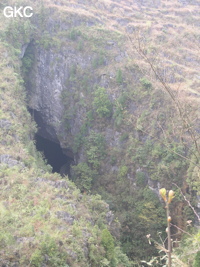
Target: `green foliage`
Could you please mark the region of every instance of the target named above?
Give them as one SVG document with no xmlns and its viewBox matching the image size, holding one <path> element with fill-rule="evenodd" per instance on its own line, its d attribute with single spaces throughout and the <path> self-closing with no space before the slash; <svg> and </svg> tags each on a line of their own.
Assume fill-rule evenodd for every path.
<svg viewBox="0 0 200 267">
<path fill-rule="evenodd" d="M 126 92 L 122 92 L 118 99 L 115 102 L 115 111 L 113 116 L 115 120 L 115 122 L 114 123 L 117 128 L 121 128 L 120 127 L 125 117 L 125 112 L 127 105 L 127 101 L 129 97 L 128 93 Z"/>
<path fill-rule="evenodd" d="M 140 187 L 141 187 L 145 186 L 147 178 L 146 180 L 146 176 L 144 172 L 138 171 L 136 174 L 136 185 Z"/>
<path fill-rule="evenodd" d="M 33 253 L 30 259 L 31 265 L 32 266 L 40 267 L 43 262 L 45 258 L 44 256 L 48 257 L 48 264 L 53 267 L 57 267 L 58 266 L 62 267 L 66 266 L 66 255 L 63 251 L 62 253 L 59 248 L 55 242 L 56 241 L 49 236 L 51 235 L 46 235 L 40 245 L 40 248 L 37 248 Z"/>
<path fill-rule="evenodd" d="M 115 249 L 116 261 L 116 265 L 117 267 L 119 263 L 119 266 L 127 267 L 131 267 L 132 265 L 128 258 L 126 254 L 125 255 L 119 247 L 116 247 Z"/>
<path fill-rule="evenodd" d="M 83 51 L 84 47 L 84 44 L 82 40 L 79 40 L 78 45 L 78 49 L 79 51 Z"/>
<path fill-rule="evenodd" d="M 118 69 L 116 77 L 116 81 L 118 84 L 122 84 L 123 83 L 123 79 L 122 70 L 120 69 Z"/>
<path fill-rule="evenodd" d="M 191 158 L 190 164 L 187 172 L 188 173 L 188 177 L 187 182 L 191 185 L 193 189 L 198 191 L 199 193 L 200 191 L 200 181 L 199 176 L 200 178 L 200 171 L 199 162 L 198 155 L 197 157 L 194 153 Z"/>
<path fill-rule="evenodd" d="M 119 104 L 120 104 L 123 109 L 126 108 L 127 102 L 127 101 L 129 98 L 129 93 L 125 91 L 123 91 L 117 100 Z"/>
<path fill-rule="evenodd" d="M 93 169 L 98 170 L 100 166 L 100 163 L 103 158 L 105 155 L 105 140 L 101 133 L 97 133 L 93 131 L 91 131 L 90 136 L 86 138 L 85 143 L 87 149 L 86 153 L 87 157 L 87 161 L 88 163 Z"/>
<path fill-rule="evenodd" d="M 152 85 L 151 82 L 146 78 L 144 77 L 140 79 L 141 84 L 143 85 L 145 89 L 150 90 L 148 89 L 152 89 Z"/>
<path fill-rule="evenodd" d="M 70 40 L 71 39 L 72 41 L 76 41 L 77 40 L 80 35 L 81 37 L 81 31 L 77 29 L 74 28 L 73 30 L 72 28 L 68 36 Z"/>
<path fill-rule="evenodd" d="M 110 117 L 112 112 L 112 104 L 106 92 L 106 89 L 102 87 L 99 87 L 95 90 L 94 95 L 94 99 L 92 104 L 97 114 L 100 118 L 106 117 Z"/>
<path fill-rule="evenodd" d="M 44 261 L 44 255 L 42 255 L 42 251 L 41 250 L 37 248 L 32 254 L 30 260 L 31 265 L 36 267 L 40 267 L 41 266 L 43 261 Z"/>
<path fill-rule="evenodd" d="M 191 266 L 195 267 L 199 266 L 200 260 L 200 245 L 199 247 L 200 241 L 200 231 L 196 232 L 196 229 L 194 229 L 190 226 L 191 227 L 188 227 L 186 231 L 189 234 L 184 234 L 182 237 L 181 243 L 180 241 L 179 243 L 179 247 L 175 248 L 174 251 L 175 255 L 183 262 L 186 264 L 183 266 Z"/>
<path fill-rule="evenodd" d="M 114 147 L 105 146 L 103 135 L 106 131 L 98 122 L 102 122 L 101 118 L 110 118 L 112 114 L 112 104 L 105 88 L 98 88 L 92 96 L 93 71 L 88 70 L 80 71 L 79 67 L 71 64 L 70 77 L 66 85 L 70 90 L 70 96 L 65 95 L 64 102 L 65 112 L 64 117 L 66 129 L 70 129 L 70 121 L 76 114 L 76 107 L 88 115 L 83 114 L 79 133 L 74 137 L 74 153 L 82 146 L 86 163 L 81 163 L 74 167 L 74 180 L 80 187 L 82 191 L 89 191 L 93 184 L 95 189 L 106 196 L 114 208 L 122 224 L 122 238 L 124 250 L 134 259 L 148 257 L 156 251 L 148 244 L 145 236 L 150 233 L 154 235 L 163 228 L 163 220 L 162 209 L 156 196 L 152 191 L 145 187 L 146 181 L 144 173 L 148 173 L 151 179 L 160 181 L 164 184 L 170 184 L 174 181 L 178 181 L 180 185 L 184 179 L 188 165 L 173 152 L 180 153 L 186 156 L 187 152 L 177 141 L 178 136 L 169 131 L 167 118 L 176 123 L 176 119 L 169 111 L 163 112 L 161 105 L 165 110 L 168 105 L 163 96 L 154 97 L 151 83 L 145 77 L 140 80 L 141 84 L 137 89 L 137 84 L 132 85 L 132 79 L 128 80 L 129 72 L 118 69 L 115 80 L 110 79 L 110 86 L 109 93 L 119 97 L 114 104 L 114 120 L 105 121 L 114 124 L 122 135 L 120 141 L 127 140 L 122 144 L 116 144 L 116 148 L 110 159 L 111 164 L 119 168 L 119 175 L 104 172 L 103 164 L 108 160 L 106 152 L 110 153 Z M 43 237 L 45 231 L 50 233 L 52 239 L 37 238 L 32 248 L 26 244 L 33 265 L 41 266 L 44 260 L 44 254 L 48 256 L 48 266 L 62 266 L 64 257 L 54 235 L 54 231 L 60 234 L 59 239 L 66 237 L 68 243 L 63 246 L 77 252 L 79 258 L 83 257 L 83 252 L 79 252 L 87 241 L 87 234 L 93 238 L 89 245 L 90 265 L 95 267 L 112 266 L 129 266 L 126 256 L 117 249 L 111 252 L 113 260 L 105 258 L 106 248 L 100 240 L 101 234 L 97 235 L 98 227 L 102 228 L 104 224 L 106 211 L 101 202 L 93 199 L 83 202 L 81 207 L 91 205 L 90 211 L 94 214 L 87 214 L 86 218 L 87 222 L 82 229 L 80 225 L 74 226 L 72 230 L 69 224 L 66 232 L 60 233 L 60 229 L 66 228 L 55 218 L 54 224 L 49 218 L 44 220 L 48 213 L 53 214 L 62 207 L 68 210 L 69 206 L 68 200 L 73 203 L 73 196 L 81 194 L 78 190 L 68 193 L 63 189 L 55 188 L 44 182 L 42 186 L 27 188 L 28 183 L 35 185 L 35 177 L 45 177 L 54 181 L 58 179 L 54 174 L 45 174 L 39 170 L 47 170 L 41 156 L 33 149 L 34 145 L 30 142 L 30 138 L 33 134 L 29 126 L 21 111 L 22 103 L 17 101 L 23 93 L 15 85 L 16 91 L 10 90 L 15 82 L 11 72 L 19 67 L 18 61 L 14 59 L 19 56 L 22 44 L 29 42 L 32 29 L 31 20 L 15 19 L 10 22 L 4 35 L 10 42 L 6 49 L 11 51 L 11 42 L 15 47 L 15 57 L 7 61 L 7 56 L 2 59 L 2 64 L 9 66 L 8 76 L 1 84 L 5 88 L 3 101 L 3 105 L 8 104 L 3 111 L 8 117 L 11 112 L 17 117 L 11 121 L 12 128 L 7 131 L 2 131 L 3 151 L 14 155 L 26 165 L 24 169 L 12 168 L 2 168 L 2 194 L 6 194 L 1 202 L 9 205 L 9 209 L 4 209 L 1 222 L 5 230 L 1 235 L 2 250 L 11 254 L 16 241 L 11 236 L 33 237 L 33 227 L 36 217 L 40 219 L 45 226 L 38 231 Z M 119 38 L 108 30 L 100 29 L 96 32 L 94 27 L 88 27 L 83 23 L 83 29 L 73 28 L 67 33 L 70 40 L 66 40 L 66 33 L 62 36 L 65 43 L 68 42 L 80 54 L 84 47 L 84 57 L 88 57 L 92 46 L 98 54 L 92 63 L 93 69 L 105 65 L 105 53 L 98 53 L 102 46 L 104 50 L 106 42 L 112 39 L 120 47 Z M 41 9 L 37 22 L 39 26 L 33 37 L 40 46 L 48 49 L 59 40 L 57 36 L 52 38 L 58 27 L 64 23 L 73 21 L 70 16 L 59 16 L 59 23 L 55 23 L 50 34 L 45 29 L 46 25 L 47 9 L 40 5 Z M 199 171 L 196 167 L 197 161 L 188 169 L 188 180 L 195 190 L 199 190 Z M 24 73 L 28 73 L 34 63 L 34 59 L 27 49 L 23 61 Z M 168 145 L 171 151 L 165 147 L 165 140 L 158 128 L 157 119 L 162 122 L 162 126 L 167 135 L 172 136 Z M 131 180 L 127 179 L 128 169 L 132 175 L 136 173 L 136 190 Z M 124 80 L 128 83 L 134 93 L 124 92 L 122 86 Z M 37 204 L 39 196 L 44 194 L 47 199 L 49 193 L 51 197 L 46 204 L 42 201 Z M 136 112 L 129 112 L 128 101 L 133 96 L 131 106 L 136 104 Z M 95 230 L 87 221 L 98 221 Z M 148 109 L 149 105 L 160 107 L 150 113 Z M 115 44 L 108 58 L 108 64 L 116 49 Z M 108 71 L 112 74 L 114 66 L 108 65 Z M 69 108 L 71 99 L 75 100 L 76 104 Z M 62 201 L 57 196 L 66 195 L 66 200 Z M 89 31 L 83 43 L 84 31 Z M 194 244 L 193 251 L 197 251 L 198 246 Z M 80 98 L 80 92 L 84 91 L 84 97 Z M 69 266 L 80 264 L 73 261 Z M 135 172 L 140 167 L 145 171 Z M 102 130 L 102 134 L 98 136 L 98 129 Z M 58 14 L 50 9 L 53 16 Z M 79 197 L 75 204 L 82 202 Z M 1 55 L 8 54 L 3 49 Z M 22 179 L 23 175 L 27 177 L 26 181 Z M 85 262 L 81 262 L 82 266 L 87 266 Z M 7 96 L 12 95 L 12 102 Z M 86 232 L 84 239 L 81 233 Z M 138 70 L 136 77 L 141 75 Z M 12 71 L 12 65 L 17 67 Z M 73 241 L 68 236 L 75 237 Z M 135 132 L 136 128 L 142 132 Z M 5 75 L 2 71 L 2 80 Z M 79 213 L 78 217 L 85 216 Z M 20 77 L 14 76 L 18 81 Z M 99 75 L 99 70 L 94 71 Z M 51 199 L 55 199 L 52 205 Z M 29 262 L 23 265 L 29 266 Z M 95 129 L 96 133 L 90 129 Z M 23 184 L 18 183 L 23 180 Z M 76 242 L 81 242 L 77 246 Z M 32 193 L 27 196 L 28 192 Z M 94 96 L 94 100 L 90 99 Z"/>
<path fill-rule="evenodd" d="M 105 59 L 103 54 L 98 54 L 100 55 L 97 55 L 94 59 L 92 63 L 93 68 L 97 68 L 105 64 Z"/>
<path fill-rule="evenodd" d="M 158 198 L 155 192 L 154 192 L 150 189 L 148 188 L 150 187 L 145 187 L 143 191 L 142 192 L 144 199 L 146 202 L 153 202 L 154 204 L 159 206 L 160 208 L 161 210 L 162 208 L 162 206 L 161 208 L 159 200 Z"/>
<path fill-rule="evenodd" d="M 115 127 L 119 128 L 121 125 L 124 118 L 123 111 L 120 107 L 118 107 L 115 112 L 114 115 L 115 123 Z"/>
<path fill-rule="evenodd" d="M 80 131 L 77 135 L 76 134 L 74 138 L 73 149 L 74 153 L 77 153 L 78 150 L 83 143 L 84 143 L 88 129 L 88 122 L 90 121 L 87 121 L 83 124 L 82 125 L 80 129 Z"/>
<path fill-rule="evenodd" d="M 95 267 L 98 266 L 99 266 L 99 264 L 103 259 L 103 258 L 99 252 L 99 249 L 96 244 L 92 243 L 91 238 L 89 241 L 89 257 L 91 265 Z"/>
<path fill-rule="evenodd" d="M 128 171 L 128 167 L 126 166 L 121 166 L 119 170 L 119 172 L 118 177 L 123 178 L 127 176 Z"/>
<path fill-rule="evenodd" d="M 117 162 L 117 156 L 115 155 L 111 155 L 110 159 L 111 165 L 113 165 L 114 166 Z"/>
<path fill-rule="evenodd" d="M 188 164 L 185 160 L 180 157 L 179 154 L 184 154 L 184 149 L 182 145 L 180 144 L 173 143 L 169 149 L 165 147 L 157 146 L 155 146 L 156 150 L 152 149 L 152 153 L 157 159 L 157 165 L 154 170 L 154 174 L 151 176 L 153 180 L 155 178 L 161 180 L 161 179 L 165 180 L 168 179 L 177 183 L 181 182 L 180 181 L 179 177 L 180 177 L 182 171 L 183 173 Z"/>
<path fill-rule="evenodd" d="M 144 125 L 147 119 L 148 114 L 149 115 L 147 110 L 146 110 L 144 111 L 143 111 L 139 118 L 137 120 L 136 124 L 137 130 L 142 131 L 144 130 Z"/>
<path fill-rule="evenodd" d="M 25 76 L 26 75 L 30 72 L 30 71 L 33 65 L 34 61 L 34 55 L 33 46 L 29 45 L 27 48 L 23 58 L 22 59 L 22 70 Z"/>
<path fill-rule="evenodd" d="M 87 118 L 88 122 L 92 122 L 94 119 L 93 112 L 91 110 L 87 112 Z"/>
<path fill-rule="evenodd" d="M 128 140 L 129 134 L 130 133 L 126 132 L 124 133 L 120 136 L 120 141 L 122 142 L 126 140 L 127 138 Z"/>
<path fill-rule="evenodd" d="M 80 143 L 84 142 L 86 149 L 87 162 L 85 163 L 80 163 L 76 166 L 73 166 L 72 168 L 74 172 L 74 180 L 81 190 L 85 190 L 89 191 L 91 187 L 92 183 L 98 176 L 98 171 L 100 167 L 101 163 L 101 161 L 105 155 L 105 141 L 101 133 L 97 133 L 93 131 L 91 131 L 90 135 L 86 138 L 85 136 L 83 141 L 83 132 L 82 132 L 76 137 L 80 140 L 76 139 L 75 142 L 80 142 L 76 144 L 79 145 Z"/>
<path fill-rule="evenodd" d="M 193 267 L 199 267 L 200 265 L 200 251 L 198 251 L 195 257 L 195 258 L 194 262 Z"/>
<path fill-rule="evenodd" d="M 73 78 L 74 80 L 77 72 L 77 66 L 78 65 L 74 64 L 70 67 L 70 72 L 69 70 L 70 74 L 70 80 L 73 81 Z"/>
<path fill-rule="evenodd" d="M 50 34 L 48 33 L 50 32 L 44 31 L 41 36 L 40 39 L 39 39 L 35 42 L 39 44 L 42 46 L 43 46 L 43 48 L 47 50 L 48 49 L 50 48 L 52 44 L 56 44 L 55 43 L 52 38 Z"/>
<path fill-rule="evenodd" d="M 108 230 L 109 229 L 105 229 L 102 231 L 101 240 L 101 241 L 104 247 L 106 253 L 106 257 L 109 261 L 113 262 L 112 261 L 114 257 L 114 250 L 115 246 L 114 244 L 114 240 L 112 236 Z"/>
<path fill-rule="evenodd" d="M 93 180 L 97 174 L 96 171 L 92 170 L 88 165 L 87 163 L 80 163 L 76 166 L 72 166 L 72 169 L 74 173 L 74 175 L 73 179 L 78 186 L 81 190 L 82 191 L 89 191 L 91 189 L 91 185 Z"/>
<path fill-rule="evenodd" d="M 21 20 L 20 18 L 17 18 L 9 20 L 9 23 L 5 23 L 5 28 L 4 35 L 6 40 L 8 40 L 9 44 L 13 45 L 16 48 L 20 48 L 21 50 L 21 45 L 30 41 L 30 36 L 33 35 L 33 34 L 36 29 L 36 27 L 32 24 L 30 20 Z"/>
</svg>

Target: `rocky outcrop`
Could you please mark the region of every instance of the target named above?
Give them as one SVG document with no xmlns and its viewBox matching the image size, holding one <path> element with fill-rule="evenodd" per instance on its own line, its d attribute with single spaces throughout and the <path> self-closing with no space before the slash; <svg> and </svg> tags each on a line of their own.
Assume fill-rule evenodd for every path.
<svg viewBox="0 0 200 267">
<path fill-rule="evenodd" d="M 33 54 L 34 59 L 27 79 L 28 103 L 29 108 L 33 116 L 39 127 L 38 134 L 52 141 L 59 143 L 66 155 L 73 158 L 72 145 L 74 142 L 74 137 L 79 134 L 86 118 L 88 109 L 83 103 L 87 97 L 86 93 L 83 89 L 79 88 L 80 84 L 84 83 L 84 79 L 87 79 L 86 86 L 91 89 L 91 96 L 93 89 L 97 86 L 101 86 L 108 89 L 116 78 L 116 74 L 114 70 L 101 74 L 101 71 L 96 71 L 95 68 L 98 68 L 98 64 L 105 66 L 111 66 L 113 59 L 109 62 L 109 57 L 99 55 L 99 52 L 88 52 L 78 51 L 74 46 L 75 44 L 69 40 L 66 45 L 57 51 L 54 46 L 46 50 L 43 46 L 32 41 L 24 54 L 24 57 L 29 57 L 29 53 Z M 112 146 L 119 146 L 119 139 L 120 133 L 108 125 L 105 129 L 104 135 L 107 143 Z M 112 48 L 115 54 L 114 59 L 115 62 L 121 62 L 128 56 L 123 52 L 115 45 L 111 47 L 109 44 L 109 53 Z M 76 164 L 83 160 L 83 154 L 80 150 L 75 158 Z M 107 91 L 112 102 L 117 98 L 118 93 L 112 94 Z M 64 96 L 67 96 L 67 105 L 65 102 Z"/>
</svg>

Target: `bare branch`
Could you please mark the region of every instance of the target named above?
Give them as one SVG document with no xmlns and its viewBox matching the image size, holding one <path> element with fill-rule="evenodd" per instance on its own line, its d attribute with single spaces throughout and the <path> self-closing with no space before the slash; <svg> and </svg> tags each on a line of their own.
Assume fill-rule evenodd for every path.
<svg viewBox="0 0 200 267">
<path fill-rule="evenodd" d="M 171 223 L 170 224 L 182 232 L 192 237 L 193 237 L 193 236 L 179 227 Z"/>
<path fill-rule="evenodd" d="M 171 184 L 173 184 L 180 190 L 181 194 L 186 202 L 187 202 L 190 207 L 191 208 L 198 219 L 199 223 L 200 221 L 200 217 L 197 213 L 194 208 L 191 204 L 189 200 L 187 199 L 178 185 L 174 183 Z"/>
</svg>

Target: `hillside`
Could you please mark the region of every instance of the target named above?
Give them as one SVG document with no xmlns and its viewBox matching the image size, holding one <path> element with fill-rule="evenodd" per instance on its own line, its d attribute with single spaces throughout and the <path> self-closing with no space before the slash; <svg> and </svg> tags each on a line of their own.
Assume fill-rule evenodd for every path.
<svg viewBox="0 0 200 267">
<path fill-rule="evenodd" d="M 200 44 L 199 15 L 199 1 L 84 1 L 51 1 L 46 0 L 41 2 L 18 0 L 17 5 L 28 5 L 33 7 L 33 16 L 29 18 L 4 18 L 2 11 L 0 16 L 1 56 L 1 113 L 0 122 L 1 146 L 0 150 L 1 166 L 1 238 L 0 263 L 4 266 L 143 266 L 141 261 L 148 261 L 153 257 L 159 257 L 158 250 L 148 242 L 146 235 L 150 234 L 157 241 L 166 239 L 165 209 L 159 194 L 159 189 L 163 187 L 174 190 L 176 194 L 171 207 L 173 241 L 181 241 L 183 231 L 191 231 L 194 237 L 187 248 L 190 256 L 185 252 L 184 241 L 177 253 L 181 263 L 191 267 L 199 247 L 197 242 L 199 234 L 195 226 L 197 220 L 181 194 L 180 189 L 196 208 L 198 215 L 199 173 L 199 95 L 199 50 Z M 10 0 L 0 5 L 1 12 L 6 5 L 15 5 L 15 1 Z M 163 266 L 165 260 L 157 260 L 156 266 Z M 187 227 L 187 220 L 193 220 L 191 230 Z M 175 257 L 174 266 L 178 264 Z"/>
<path fill-rule="evenodd" d="M 102 1 L 75 1 L 71 0 L 69 1 L 47 1 L 49 8 L 56 8 L 62 12 L 67 12 L 70 14 L 76 14 L 93 19 L 97 22 L 104 28 L 108 30 L 115 30 L 131 37 L 135 42 L 139 36 L 141 37 L 149 56 L 156 57 L 158 67 L 160 66 L 167 82 L 173 84 L 173 88 L 179 88 L 180 91 L 186 91 L 189 95 L 194 96 L 198 99 L 199 93 L 199 11 L 199 1 L 152 1 L 108 1 L 110 0 Z M 137 55 L 132 50 L 130 42 L 127 42 L 124 47 L 127 51 L 129 57 L 135 59 L 136 64 L 140 65 L 142 69 L 145 68 L 145 63 L 140 61 Z"/>
</svg>

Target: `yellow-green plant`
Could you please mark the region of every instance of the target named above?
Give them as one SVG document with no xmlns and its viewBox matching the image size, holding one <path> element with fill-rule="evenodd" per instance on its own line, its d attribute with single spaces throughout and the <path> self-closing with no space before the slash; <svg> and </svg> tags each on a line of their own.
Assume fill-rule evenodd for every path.
<svg viewBox="0 0 200 267">
<path fill-rule="evenodd" d="M 166 205 L 167 224 L 166 233 L 167 231 L 168 239 L 168 267 L 171 267 L 172 262 L 171 257 L 172 250 L 171 235 L 170 225 L 171 219 L 169 205 L 174 197 L 174 191 L 172 190 L 169 191 L 168 194 L 165 188 L 161 188 L 159 192 L 164 201 L 165 201 Z"/>
</svg>

